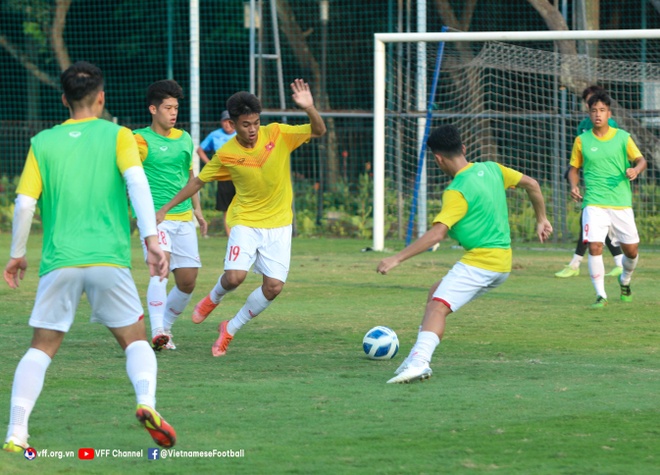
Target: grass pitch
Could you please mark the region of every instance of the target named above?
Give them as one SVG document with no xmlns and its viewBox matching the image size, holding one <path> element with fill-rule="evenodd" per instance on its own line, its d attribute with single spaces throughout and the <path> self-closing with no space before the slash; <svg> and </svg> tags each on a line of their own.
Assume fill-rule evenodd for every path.
<svg viewBox="0 0 660 475">
<path fill-rule="evenodd" d="M 210 356 L 218 322 L 234 315 L 261 279 L 253 274 L 200 326 L 188 319 L 193 303 L 173 327 L 177 351 L 159 353 L 158 410 L 178 430 L 178 451 L 234 451 L 245 455 L 233 458 L 171 457 L 148 461 L 147 449 L 156 446 L 134 417 L 135 398 L 125 371 L 124 355 L 106 328 L 88 323 L 89 306 L 83 301 L 75 323 L 47 373 L 44 389 L 30 420 L 30 442 L 39 450 L 73 452 L 73 457 L 25 459 L 22 455 L 0 452 L 0 474 L 45 472 L 56 474 L 300 473 L 589 474 L 653 474 L 660 468 L 660 388 L 659 253 L 642 249 L 632 285 L 634 303 L 620 303 L 615 278 L 606 282 L 611 304 L 603 310 L 589 310 L 594 296 L 585 261 L 580 277 L 559 280 L 552 276 L 569 260 L 573 249 L 514 249 L 514 272 L 502 287 L 471 303 L 449 318 L 446 334 L 431 363 L 435 375 L 427 382 L 410 385 L 385 385 L 414 342 L 429 286 L 444 275 L 462 253 L 443 244 L 438 252 L 417 256 L 382 277 L 374 271 L 382 253 L 360 252 L 369 242 L 320 239 L 294 239 L 291 270 L 285 290 L 269 308 L 238 333 L 224 358 Z M 36 290 L 40 237 L 31 236 L 28 275 L 17 292 L 1 285 L 0 331 L 3 337 L 3 362 L 0 368 L 0 430 L 6 430 L 13 371 L 30 343 L 31 329 L 26 325 Z M 395 329 L 402 345 L 399 354 L 391 361 L 370 361 L 362 353 L 361 342 L 365 331 L 379 324 Z M 200 241 L 203 264 L 193 302 L 199 300 L 214 284 L 221 271 L 226 239 L 211 238 Z M 133 274 L 143 297 L 146 291 L 148 275 L 135 241 Z M 110 449 L 110 456 L 79 460 L 78 448 Z M 141 458 L 112 457 L 112 451 L 144 451 Z M 0 235 L 2 248 L 9 249 L 9 235 Z M 401 243 L 389 243 L 390 248 L 401 249 Z M 605 257 L 607 271 L 612 259 Z"/>
</svg>

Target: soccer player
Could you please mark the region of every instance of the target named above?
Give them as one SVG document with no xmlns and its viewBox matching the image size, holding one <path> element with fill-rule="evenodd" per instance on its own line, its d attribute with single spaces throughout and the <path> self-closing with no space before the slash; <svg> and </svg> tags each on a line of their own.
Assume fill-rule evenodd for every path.
<svg viewBox="0 0 660 475">
<path fill-rule="evenodd" d="M 152 276 L 148 286 L 147 295 L 153 347 L 157 352 L 164 348 L 171 350 L 176 349 L 171 331 L 173 324 L 191 300 L 201 262 L 199 256 L 196 227 L 193 221 L 193 213 L 198 220 L 202 235 L 206 234 L 207 224 L 203 217 L 198 194 L 194 194 L 191 198 L 184 201 L 170 211 L 158 227 L 159 244 L 165 253 L 170 271 L 174 274 L 175 286 L 167 293 L 167 280 Z M 192 169 L 193 141 L 188 133 L 174 127 L 178 116 L 179 100 L 183 98 L 182 88 L 174 80 L 161 80 L 149 85 L 147 92 L 147 101 L 152 120 L 151 126 L 134 131 L 140 155 L 153 197 L 154 205 L 157 210 L 183 188 L 194 176 Z M 146 257 L 147 250 L 143 242 L 143 247 Z"/>
<path fill-rule="evenodd" d="M 11 288 L 17 288 L 27 269 L 26 246 L 36 203 L 40 199 L 43 228 L 43 245 L 37 293 L 29 323 L 34 329 L 31 346 L 18 364 L 13 382 L 9 428 L 3 450 L 22 453 L 28 446 L 28 420 L 42 389 L 47 369 L 72 324 L 81 295 L 86 294 L 92 309 L 91 321 L 105 324 L 125 352 L 127 372 L 138 398 L 136 416 L 159 446 L 172 447 L 176 439 L 175 430 L 154 410 L 157 375 L 157 361 L 146 336 L 140 299 L 130 272 L 131 257 L 127 189 L 137 215 L 139 231 L 148 248 L 147 262 L 151 275 L 163 277 L 167 275 L 166 258 L 158 245 L 156 222 L 152 199 L 131 130 L 98 118 L 105 107 L 102 70 L 87 62 L 77 62 L 61 74 L 62 103 L 69 109 L 70 119 L 33 137 L 17 191 L 10 258 L 4 270 L 4 279 Z"/>
<path fill-rule="evenodd" d="M 442 280 L 434 284 L 430 290 L 422 323 L 416 342 L 409 355 L 395 372 L 396 376 L 387 383 L 408 383 L 429 378 L 433 374 L 429 365 L 433 353 L 443 337 L 447 316 L 480 295 L 499 286 L 508 278 L 512 264 L 511 241 L 505 190 L 511 187 L 520 187 L 526 190 L 536 215 L 536 231 L 541 243 L 551 235 L 552 227 L 546 217 L 544 200 L 537 181 L 517 171 L 494 162 L 468 163 L 465 156 L 466 147 L 462 142 L 459 131 L 454 125 L 445 124 L 433 130 L 426 142 L 441 170 L 452 178 L 452 182 L 443 193 L 441 210 L 434 220 L 432 228 L 416 241 L 398 253 L 382 260 L 377 267 L 377 273 L 385 274 L 404 261 L 429 249 L 449 235 L 460 243 L 467 251 Z"/>
<path fill-rule="evenodd" d="M 589 250 L 588 265 L 592 282 L 596 291 L 596 301 L 591 307 L 602 308 L 608 304 L 604 283 L 603 244 L 607 236 L 610 236 L 614 245 L 620 245 L 624 255 L 622 263 L 624 272 L 619 276 L 620 292 L 620 299 L 625 302 L 632 301 L 630 285 L 631 278 L 638 261 L 638 250 L 639 238 L 632 208 L 632 194 L 630 182 L 638 177 L 647 167 L 647 163 L 629 133 L 609 125 L 611 99 L 605 91 L 593 93 L 588 102 L 590 117 L 594 125 L 592 129 L 584 132 L 575 139 L 572 152 L 569 172 L 570 194 L 575 201 L 582 201 L 583 240 L 588 243 Z M 584 197 L 579 187 L 578 168 L 583 168 L 585 191 Z M 635 164 L 631 167 L 630 162 Z"/>
<path fill-rule="evenodd" d="M 568 278 L 580 275 L 580 266 L 587 249 L 587 244 L 583 241 L 582 236 L 580 231 L 577 242 L 573 258 L 562 270 L 555 273 L 555 276 L 559 278 Z M 623 272 L 622 263 L 623 254 L 620 247 L 612 244 L 608 235 L 604 241 L 613 257 L 615 266 L 606 276 L 617 277 Z M 589 98 L 596 92 L 605 90 L 601 87 L 596 85 L 592 85 L 583 90 L 582 97 L 587 111 Z M 576 137 L 593 128 L 593 123 L 588 115 L 580 123 L 577 128 Z M 618 125 L 614 119 L 610 117 L 608 123 L 611 127 L 618 128 Z M 565 177 L 568 181 L 568 168 L 565 173 Z M 582 229 L 582 215 L 580 221 L 580 230 Z"/>
<path fill-rule="evenodd" d="M 297 126 L 275 123 L 263 127 L 260 123 L 261 103 L 257 97 L 247 92 L 238 92 L 227 99 L 227 107 L 237 135 L 218 150 L 199 175 L 156 213 L 158 221 L 174 206 L 195 193 L 208 181 L 226 179 L 227 173 L 236 186 L 236 195 L 228 212 L 227 220 L 231 228 L 224 264 L 224 272 L 211 292 L 195 306 L 192 316 L 193 323 L 202 323 L 227 294 L 242 284 L 253 264 L 255 271 L 263 275 L 263 284 L 249 295 L 245 304 L 231 320 L 222 321 L 219 326 L 219 336 L 212 348 L 213 356 L 223 356 L 237 331 L 267 308 L 282 290 L 288 274 L 290 262 L 293 214 L 292 209 L 293 190 L 290 175 L 290 153 L 303 144 L 326 133 L 326 127 L 316 108 L 308 84 L 301 79 L 295 79 L 291 86 L 294 103 L 306 112 L 311 123 Z"/>
</svg>

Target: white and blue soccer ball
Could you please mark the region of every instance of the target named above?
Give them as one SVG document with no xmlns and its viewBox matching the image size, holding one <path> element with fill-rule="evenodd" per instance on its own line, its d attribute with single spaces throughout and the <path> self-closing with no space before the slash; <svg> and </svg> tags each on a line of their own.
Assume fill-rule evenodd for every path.
<svg viewBox="0 0 660 475">
<path fill-rule="evenodd" d="M 376 326 L 367 332 L 363 339 L 363 349 L 369 359 L 384 360 L 393 358 L 397 354 L 399 347 L 399 342 L 396 333 L 390 328 L 383 326 Z"/>
</svg>

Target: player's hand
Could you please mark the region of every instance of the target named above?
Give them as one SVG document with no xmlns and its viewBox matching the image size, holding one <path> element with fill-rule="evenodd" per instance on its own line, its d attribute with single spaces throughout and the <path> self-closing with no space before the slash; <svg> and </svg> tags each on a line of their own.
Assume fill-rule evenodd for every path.
<svg viewBox="0 0 660 475">
<path fill-rule="evenodd" d="M 194 214 L 199 224 L 201 236 L 206 237 L 208 230 L 208 224 L 205 220 L 201 211 L 202 210 L 195 210 Z"/>
<path fill-rule="evenodd" d="M 377 273 L 383 274 L 384 275 L 390 270 L 397 266 L 399 262 L 396 258 L 396 256 L 392 256 L 382 260 L 378 265 L 377 269 Z"/>
<path fill-rule="evenodd" d="M 302 79 L 295 79 L 293 83 L 290 85 L 293 92 L 292 97 L 293 100 L 299 108 L 303 109 L 303 110 L 314 106 L 313 98 L 308 84 Z"/>
<path fill-rule="evenodd" d="M 10 288 L 14 289 L 19 287 L 19 280 L 23 280 L 27 267 L 27 261 L 25 257 L 19 258 L 11 258 L 8 262 L 5 268 L 3 274 L 5 282 L 6 281 Z"/>
<path fill-rule="evenodd" d="M 166 214 L 161 207 L 156 213 L 156 221 L 157 225 L 163 222 Z"/>
<path fill-rule="evenodd" d="M 159 276 L 161 281 L 167 277 L 169 273 L 169 264 L 166 255 L 159 245 L 157 236 L 149 236 L 146 238 L 147 256 L 146 261 L 150 272 L 150 276 Z"/>
<path fill-rule="evenodd" d="M 537 235 L 539 238 L 540 242 L 545 242 L 549 238 L 553 231 L 551 223 L 546 219 L 542 221 L 537 223 Z"/>
<path fill-rule="evenodd" d="M 638 172 L 634 169 L 636 168 L 630 168 L 626 169 L 626 174 L 627 178 L 631 181 L 635 180 L 638 176 Z"/>
<path fill-rule="evenodd" d="M 571 198 L 576 202 L 578 202 L 582 200 L 583 198 L 583 196 L 581 195 L 579 187 L 575 187 L 571 189 L 570 194 Z"/>
</svg>

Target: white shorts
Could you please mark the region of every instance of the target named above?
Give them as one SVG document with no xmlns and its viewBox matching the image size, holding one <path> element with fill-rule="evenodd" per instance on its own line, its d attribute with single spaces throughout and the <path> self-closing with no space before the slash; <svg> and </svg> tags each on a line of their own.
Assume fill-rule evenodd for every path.
<svg viewBox="0 0 660 475">
<path fill-rule="evenodd" d="M 158 238 L 159 244 L 162 250 L 170 254 L 170 271 L 180 268 L 202 268 L 198 248 L 197 232 L 194 222 L 190 221 L 176 221 L 166 220 L 158 225 Z M 142 241 L 143 252 L 146 261 L 147 255 L 146 243 Z"/>
<path fill-rule="evenodd" d="M 457 262 L 443 279 L 436 290 L 433 295 L 433 299 L 441 302 L 447 306 L 453 313 L 469 302 L 481 295 L 501 285 L 508 278 L 509 273 L 496 272 L 483 269 Z"/>
<path fill-rule="evenodd" d="M 254 263 L 254 273 L 259 273 L 286 283 L 290 265 L 292 230 L 292 225 L 272 229 L 247 227 L 247 226 L 238 225 L 231 228 L 224 264 L 224 270 L 241 270 L 248 271 Z"/>
<path fill-rule="evenodd" d="M 90 321 L 100 323 L 110 328 L 118 328 L 128 326 L 140 320 L 144 314 L 139 295 L 129 269 L 109 266 L 95 266 L 91 267 L 68 267 L 56 269 L 40 277 L 34 306 L 28 323 L 33 327 L 67 332 L 72 325 L 81 296 L 85 293 L 92 309 Z"/>
<path fill-rule="evenodd" d="M 633 208 L 618 209 L 604 208 L 593 206 L 586 206 L 583 210 L 583 242 L 595 242 L 604 243 L 608 234 L 614 247 L 622 244 L 636 244 L 640 241 L 635 221 Z"/>
</svg>

